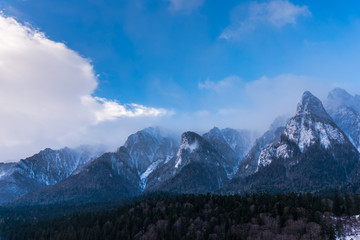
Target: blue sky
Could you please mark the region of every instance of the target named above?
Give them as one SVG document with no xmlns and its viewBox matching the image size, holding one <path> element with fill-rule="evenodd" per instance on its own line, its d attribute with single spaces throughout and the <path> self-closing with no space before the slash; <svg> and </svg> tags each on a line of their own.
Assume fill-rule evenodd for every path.
<svg viewBox="0 0 360 240">
<path fill-rule="evenodd" d="M 358 71 L 352 62 L 357 60 L 352 51 L 359 47 L 356 40 L 359 36 L 359 25 L 358 20 L 360 3 L 356 1 L 292 1 L 294 5 L 308 7 L 311 16 L 298 16 L 295 24 L 287 24 L 282 27 L 262 26 L 235 41 L 227 41 L 218 37 L 231 24 L 232 12 L 240 4 L 247 4 L 249 1 L 203 1 L 202 5 L 190 9 L 170 10 L 170 2 L 164 0 L 154 1 L 75 1 L 61 0 L 49 1 L 35 0 L 5 1 L 4 12 L 22 21 L 27 21 L 42 31 L 52 40 L 65 43 L 69 48 L 92 60 L 96 73 L 100 74 L 98 88 L 95 93 L 100 96 L 119 100 L 121 102 L 136 102 L 159 107 L 189 109 L 198 107 L 194 102 L 199 94 L 198 83 L 207 80 L 218 81 L 231 75 L 237 75 L 245 81 L 252 81 L 263 76 L 274 76 L 285 73 L 314 76 L 324 78 L 332 78 L 344 75 L 349 78 L 354 78 L 351 73 Z M 174 91 L 178 88 L 186 92 L 191 101 L 178 103 L 178 99 L 163 95 L 163 89 L 158 89 L 159 85 Z"/>
<path fill-rule="evenodd" d="M 359 93 L 360 33 L 360 1 L 288 1 L 284 0 L 260 1 L 170 0 L 121 0 L 117 1 L 85 0 L 74 1 L 66 0 L 1 0 L 0 5 L 4 16 L 14 18 L 22 26 L 29 26 L 44 34 L 46 39 L 62 44 L 84 59 L 89 59 L 97 83 L 88 93 L 103 104 L 138 104 L 148 110 L 164 111 L 150 119 L 131 118 L 131 123 L 122 116 L 89 126 L 91 134 L 84 133 L 73 142 L 79 143 L 100 132 L 108 132 L 102 129 L 122 128 L 129 129 L 118 134 L 125 135 L 148 124 L 164 125 L 165 127 L 197 130 L 202 131 L 214 125 L 264 130 L 275 116 L 293 111 L 302 91 L 306 89 L 323 98 L 332 87 L 339 86 L 353 93 Z M 64 143 L 59 140 L 53 146 L 60 146 Z M 68 134 L 58 133 L 62 140 Z M 38 138 L 30 138 L 29 143 Z"/>
</svg>

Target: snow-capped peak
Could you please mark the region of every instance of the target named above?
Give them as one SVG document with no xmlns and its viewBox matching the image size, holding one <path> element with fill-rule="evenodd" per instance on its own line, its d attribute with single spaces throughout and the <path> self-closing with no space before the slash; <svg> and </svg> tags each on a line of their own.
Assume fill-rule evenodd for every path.
<svg viewBox="0 0 360 240">
<path fill-rule="evenodd" d="M 321 101 L 310 93 L 307 90 L 303 95 L 301 100 L 297 107 L 297 114 L 287 122 L 283 134 L 283 140 L 277 143 L 275 143 L 265 148 L 261 153 L 258 160 L 258 168 L 268 165 L 275 159 L 280 158 L 284 159 L 293 158 L 294 150 L 287 141 L 294 142 L 302 153 L 307 148 L 317 143 L 321 145 L 327 150 L 332 144 L 341 144 L 345 143 L 347 138 L 337 125 L 333 121 L 327 113 L 324 108 Z"/>
<path fill-rule="evenodd" d="M 336 125 L 329 116 L 325 110 L 320 100 L 307 91 L 303 95 L 302 99 L 298 106 L 296 116 L 290 119 L 285 128 L 284 135 L 291 141 L 297 144 L 301 151 L 319 141 L 326 149 L 330 146 L 331 142 L 342 143 L 345 141 L 345 137 L 343 133 Z"/>
</svg>

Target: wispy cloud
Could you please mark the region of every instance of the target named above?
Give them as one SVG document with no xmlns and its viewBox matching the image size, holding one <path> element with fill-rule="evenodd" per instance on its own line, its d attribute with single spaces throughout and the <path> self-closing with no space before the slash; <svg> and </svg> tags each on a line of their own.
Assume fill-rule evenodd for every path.
<svg viewBox="0 0 360 240">
<path fill-rule="evenodd" d="M 213 81 L 212 81 L 208 79 L 204 82 L 199 82 L 198 85 L 199 89 L 203 89 L 210 90 L 218 92 L 222 92 L 232 87 L 232 86 L 241 84 L 242 81 L 240 77 L 236 76 L 229 76 L 217 82 Z"/>
<path fill-rule="evenodd" d="M 122 121 L 123 129 L 127 128 L 124 119 L 131 119 L 138 118 L 147 124 L 146 118 L 155 118 L 169 114 L 167 110 L 150 107 L 137 104 L 121 104 L 116 101 L 92 96 L 98 84 L 97 77 L 89 60 L 82 57 L 76 52 L 68 48 L 65 44 L 52 41 L 39 31 L 20 23 L 13 18 L 0 14 L 0 138 L 0 161 L 10 157 L 14 158 L 28 155 L 44 147 L 61 147 L 69 142 L 68 136 L 75 138 L 77 133 L 89 127 L 95 126 L 104 122 L 117 120 Z M 79 143 L 86 142 L 86 139 L 78 139 Z M 102 132 L 103 137 L 110 132 Z"/>
<path fill-rule="evenodd" d="M 245 90 L 251 104 L 258 114 L 267 114 L 272 115 L 272 120 L 277 116 L 285 114 L 291 114 L 295 113 L 297 103 L 298 103 L 303 92 L 307 90 L 312 92 L 322 100 L 335 84 L 329 82 L 325 84 L 326 80 L 306 76 L 287 74 L 282 74 L 274 77 L 270 77 L 264 76 L 254 81 L 247 83 Z"/>
<path fill-rule="evenodd" d="M 169 2 L 169 10 L 175 12 L 182 12 L 189 13 L 203 5 L 205 0 L 165 0 Z"/>
<path fill-rule="evenodd" d="M 109 121 L 113 121 L 119 118 L 126 118 L 147 117 L 154 117 L 163 116 L 171 113 L 165 109 L 159 108 L 147 107 L 142 105 L 133 103 L 131 104 L 120 104 L 116 101 L 103 98 L 96 97 L 94 98 L 84 98 L 87 103 L 91 102 L 91 104 L 98 104 L 97 109 L 95 112 L 97 122 Z"/>
<path fill-rule="evenodd" d="M 231 76 L 217 82 L 207 81 L 198 85 L 202 91 L 199 101 L 205 100 L 200 110 L 186 116 L 176 116 L 176 120 L 171 122 L 178 128 L 185 126 L 191 129 L 206 131 L 215 125 L 219 127 L 229 127 L 241 129 L 248 129 L 258 131 L 261 133 L 267 129 L 275 118 L 279 116 L 291 116 L 295 113 L 297 104 L 299 101 L 303 92 L 308 90 L 321 99 L 324 99 L 329 91 L 340 84 L 335 82 L 331 83 L 329 80 L 325 80 L 308 76 L 295 75 L 291 74 L 283 74 L 271 77 L 264 76 L 257 79 L 245 81 L 238 76 Z M 230 84 L 228 79 L 238 79 Z M 339 85 L 343 86 L 343 82 Z"/>
<path fill-rule="evenodd" d="M 286 0 L 274 0 L 267 2 L 263 3 L 253 2 L 247 4 L 237 5 L 232 12 L 232 20 L 231 25 L 226 28 L 221 34 L 219 38 L 230 40 L 236 40 L 240 39 L 250 32 L 254 31 L 262 25 L 267 25 L 273 27 L 280 28 L 286 25 L 295 25 L 299 17 L 306 17 L 311 16 L 311 12 L 309 11 L 308 7 L 304 5 L 302 6 L 296 5 Z"/>
</svg>

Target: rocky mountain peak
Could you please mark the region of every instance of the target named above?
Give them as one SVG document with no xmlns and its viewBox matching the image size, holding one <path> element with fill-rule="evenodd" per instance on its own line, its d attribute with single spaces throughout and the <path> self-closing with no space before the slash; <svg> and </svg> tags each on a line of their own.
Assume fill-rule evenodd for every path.
<svg viewBox="0 0 360 240">
<path fill-rule="evenodd" d="M 328 97 L 328 98 L 333 99 L 342 99 L 346 100 L 347 99 L 351 99 L 352 97 L 347 91 L 341 88 L 334 88 L 333 90 L 329 92 Z"/>
<path fill-rule="evenodd" d="M 150 127 L 143 129 L 142 132 L 145 132 L 154 137 L 158 138 L 162 136 L 160 127 Z"/>
<path fill-rule="evenodd" d="M 344 142 L 346 138 L 341 130 L 337 126 L 330 117 L 325 110 L 321 101 L 309 92 L 307 90 L 303 95 L 301 101 L 298 105 L 296 115 L 288 121 L 284 131 L 284 136 L 286 136 L 289 140 L 298 145 L 299 149 L 302 151 L 307 147 L 317 142 L 327 148 L 334 142 L 340 143 Z"/>
<path fill-rule="evenodd" d="M 329 117 L 321 101 L 311 93 L 309 91 L 305 91 L 302 96 L 302 98 L 297 107 L 297 110 L 296 115 L 300 116 L 311 115 L 321 118 L 329 118 Z"/>
<path fill-rule="evenodd" d="M 208 133 L 208 134 L 215 135 L 221 135 L 221 130 L 217 127 L 216 126 L 212 128 Z"/>
<path fill-rule="evenodd" d="M 197 142 L 198 141 L 202 141 L 202 140 L 201 136 L 194 132 L 189 131 L 184 133 L 183 133 L 181 137 L 181 145 L 191 145 Z"/>
<path fill-rule="evenodd" d="M 360 104 L 359 106 L 360 100 L 360 96 L 357 95 L 353 96 L 346 91 L 346 90 L 339 88 L 334 88 L 328 95 L 325 104 L 326 109 L 329 113 L 330 115 L 334 112 L 338 111 L 339 108 L 344 107 L 350 108 L 358 112 L 360 111 Z"/>
<path fill-rule="evenodd" d="M 155 143 L 159 141 L 161 137 L 159 129 L 154 128 L 150 127 L 151 128 L 146 128 L 135 133 L 130 135 L 127 139 L 124 145 L 127 148 L 131 151 L 135 144 L 144 143 L 149 143 L 147 144 L 154 143 Z"/>
<path fill-rule="evenodd" d="M 353 96 L 346 91 L 340 88 L 336 88 L 330 92 L 327 98 L 325 103 L 325 107 L 327 111 L 334 121 L 345 133 L 358 150 L 360 150 L 360 96 L 358 95 Z"/>
<path fill-rule="evenodd" d="M 181 143 L 177 153 L 177 159 L 175 164 L 175 168 L 178 168 L 187 164 L 189 160 L 189 156 L 195 152 L 199 154 L 205 154 L 209 152 L 216 152 L 216 154 L 218 154 L 214 148 L 203 138 L 201 136 L 194 132 L 189 131 L 184 133 L 183 133 L 181 137 Z M 197 160 L 203 160 L 207 161 L 207 159 L 202 159 L 201 157 Z M 191 160 L 195 160 L 195 157 L 194 159 Z"/>
</svg>

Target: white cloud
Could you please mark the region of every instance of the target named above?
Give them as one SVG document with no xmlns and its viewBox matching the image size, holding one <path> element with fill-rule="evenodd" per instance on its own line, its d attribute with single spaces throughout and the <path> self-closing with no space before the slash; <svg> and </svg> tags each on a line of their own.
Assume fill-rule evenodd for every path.
<svg viewBox="0 0 360 240">
<path fill-rule="evenodd" d="M 243 5 L 239 5 L 233 10 L 232 15 L 232 24 L 228 27 L 221 33 L 220 38 L 228 40 L 236 40 L 240 39 L 245 35 L 250 32 L 256 30 L 259 26 L 264 25 L 268 25 L 279 28 L 289 24 L 296 24 L 298 18 L 302 16 L 305 17 L 310 16 L 311 14 L 307 6 L 299 6 L 292 3 L 286 0 L 273 0 L 273 1 L 261 3 L 256 2 L 252 2 L 248 4 Z"/>
<path fill-rule="evenodd" d="M 126 123 L 135 118 L 143 119 L 162 116 L 168 113 L 166 110 L 153 108 L 135 104 L 122 105 L 115 101 L 91 96 L 98 84 L 97 79 L 90 61 L 82 57 L 77 53 L 69 49 L 62 43 L 51 41 L 42 33 L 30 27 L 24 25 L 12 18 L 0 14 L 0 133 L 0 161 L 27 156 L 45 147 L 61 147 L 70 142 L 77 144 L 84 143 L 89 139 L 78 137 L 89 127 L 93 128 L 98 124 L 107 121 L 119 120 L 123 129 L 127 128 Z M 110 132 L 103 132 L 102 136 L 98 136 L 99 141 Z"/>
<path fill-rule="evenodd" d="M 175 12 L 180 11 L 189 13 L 190 12 L 197 8 L 202 6 L 205 0 L 165 0 L 168 1 L 170 3 L 169 8 L 170 11 L 174 11 Z"/>
</svg>

